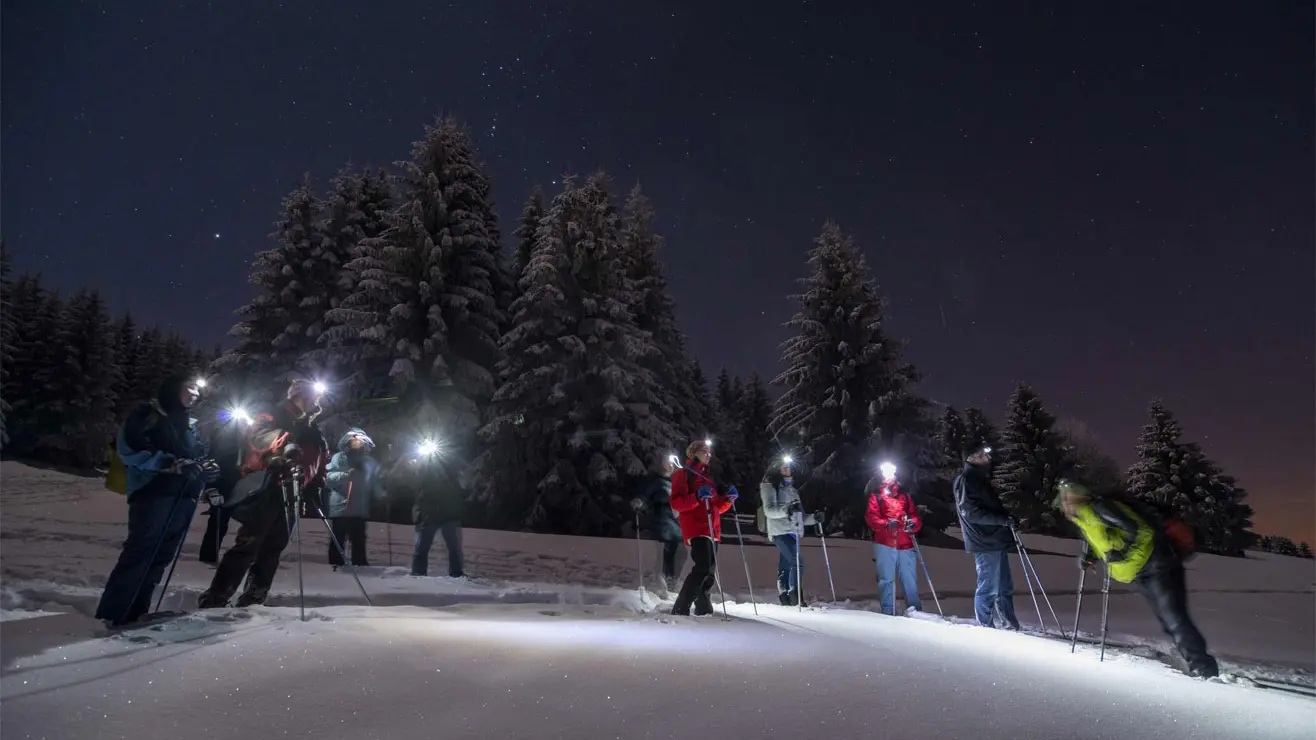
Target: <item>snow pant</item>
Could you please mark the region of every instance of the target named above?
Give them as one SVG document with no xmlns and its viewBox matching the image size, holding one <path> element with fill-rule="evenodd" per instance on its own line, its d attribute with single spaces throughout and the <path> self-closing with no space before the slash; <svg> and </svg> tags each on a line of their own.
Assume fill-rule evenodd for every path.
<svg viewBox="0 0 1316 740">
<path fill-rule="evenodd" d="M 1020 626 L 1013 606 L 1013 586 L 1007 550 L 973 552 L 977 574 L 977 582 L 974 600 L 976 617 L 979 624 L 986 627 L 995 627 L 994 612 L 1000 616 L 1001 620 L 1008 628 L 1018 630 Z"/>
<path fill-rule="evenodd" d="M 367 519 L 357 517 L 339 517 L 329 520 L 333 534 L 339 544 L 346 550 L 350 549 L 351 565 L 361 567 L 368 567 L 366 544 Z M 330 540 L 328 544 L 328 563 L 333 566 L 341 566 L 345 564 L 343 558 L 334 541 Z"/>
<path fill-rule="evenodd" d="M 665 579 L 674 580 L 677 576 L 679 572 L 676 561 L 682 543 L 678 540 L 662 541 L 662 573 Z"/>
<path fill-rule="evenodd" d="M 211 506 L 207 512 L 208 522 L 199 553 L 199 561 L 204 563 L 217 564 L 219 560 L 219 551 L 228 528 L 231 517 L 229 510 L 221 507 Z"/>
<path fill-rule="evenodd" d="M 802 568 L 799 539 L 793 534 L 783 534 L 772 537 L 773 541 L 779 552 L 777 587 L 779 595 L 797 595 L 799 588 L 797 562 Z"/>
<path fill-rule="evenodd" d="M 702 536 L 691 539 L 689 547 L 693 565 L 691 572 L 686 577 L 675 601 L 671 613 L 675 615 L 690 615 L 692 603 L 695 615 L 708 615 L 714 612 L 710 596 L 711 589 L 716 585 L 716 545 L 711 538 Z"/>
<path fill-rule="evenodd" d="M 1207 651 L 1206 641 L 1189 616 L 1187 606 L 1185 570 L 1181 562 L 1166 556 L 1153 556 L 1133 582 L 1144 595 L 1162 627 L 1186 662 L 1190 675 L 1211 677 L 1218 674 L 1218 663 Z"/>
<path fill-rule="evenodd" d="M 147 486 L 128 497 L 128 534 L 118 559 L 108 578 L 95 614 L 96 618 L 118 625 L 135 621 L 148 612 L 154 591 L 185 537 L 203 487 L 200 480 L 190 480 L 181 486 Z"/>
<path fill-rule="evenodd" d="M 441 534 L 447 551 L 449 564 L 448 575 L 454 578 L 464 576 L 462 547 L 462 531 L 460 521 L 435 522 L 421 521 L 415 525 L 415 531 L 412 564 L 412 576 L 427 576 L 428 570 L 429 553 L 436 534 Z M 355 558 L 355 547 L 353 547 L 353 558 Z"/>
<path fill-rule="evenodd" d="M 883 614 L 895 615 L 895 590 L 897 577 L 907 607 L 921 611 L 921 600 L 919 595 L 917 579 L 917 559 L 914 549 L 898 549 L 874 543 L 879 601 Z"/>
<path fill-rule="evenodd" d="M 278 568 L 281 554 L 289 542 L 289 527 L 294 518 L 291 511 L 285 508 L 281 491 L 276 488 L 253 495 L 264 497 L 251 510 L 237 532 L 234 545 L 224 555 L 208 589 L 198 599 L 198 608 L 216 608 L 226 606 L 245 576 L 247 581 L 243 594 L 238 599 L 237 606 L 242 607 L 264 603 Z"/>
</svg>

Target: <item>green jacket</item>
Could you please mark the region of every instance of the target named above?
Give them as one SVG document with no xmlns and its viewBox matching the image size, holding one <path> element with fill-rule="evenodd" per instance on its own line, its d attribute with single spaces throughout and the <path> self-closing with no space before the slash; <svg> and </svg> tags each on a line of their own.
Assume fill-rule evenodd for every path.
<svg viewBox="0 0 1316 740">
<path fill-rule="evenodd" d="M 1078 507 L 1075 515 L 1071 518 L 1086 541 L 1088 552 L 1106 562 L 1112 579 L 1124 583 L 1130 583 L 1136 578 L 1151 557 L 1154 549 L 1156 531 L 1152 525 L 1130 507 L 1120 502 L 1094 501 Z"/>
</svg>

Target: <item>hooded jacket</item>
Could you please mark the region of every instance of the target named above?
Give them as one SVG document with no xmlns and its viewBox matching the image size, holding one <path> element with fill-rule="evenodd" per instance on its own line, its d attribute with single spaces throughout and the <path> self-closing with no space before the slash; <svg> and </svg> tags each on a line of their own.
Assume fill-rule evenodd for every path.
<svg viewBox="0 0 1316 740">
<path fill-rule="evenodd" d="M 955 503 L 966 552 L 992 552 L 1006 550 L 1014 545 L 1012 532 L 1009 527 L 1009 515 L 992 488 L 987 468 L 966 463 L 964 470 L 954 483 Z"/>
<path fill-rule="evenodd" d="M 708 537 L 719 543 L 721 535 L 721 516 L 732 507 L 732 500 L 716 491 L 716 487 L 706 465 L 695 459 L 686 460 L 685 466 L 676 470 L 671 479 L 671 492 L 670 501 L 672 509 L 677 512 L 682 536 L 686 544 L 696 537 Z M 705 486 L 713 488 L 715 492 L 713 498 L 709 499 L 708 508 L 697 495 L 698 490 Z M 712 530 L 709 529 L 709 515 L 711 511 Z"/>
<path fill-rule="evenodd" d="M 159 388 L 156 398 L 137 407 L 131 412 L 119 430 L 115 446 L 127 472 L 127 494 L 130 499 L 135 493 L 149 488 L 153 493 L 182 494 L 190 480 L 183 473 L 183 463 L 202 458 L 206 453 L 195 428 L 196 420 L 190 417 L 181 400 L 182 389 L 191 380 L 187 374 L 177 373 L 166 379 Z"/>
<path fill-rule="evenodd" d="M 789 481 L 782 476 L 779 464 L 767 470 L 760 486 L 760 496 L 766 524 L 766 534 L 769 539 L 784 535 L 799 537 L 803 536 L 805 526 L 814 525 L 814 517 L 803 512 L 801 497 L 796 483 L 803 486 L 802 473 L 798 470 L 792 469 L 793 476 Z"/>
<path fill-rule="evenodd" d="M 387 495 L 382 484 L 381 465 L 371 454 L 375 447 L 372 439 L 360 428 L 351 428 L 340 438 L 336 452 L 326 468 L 326 485 L 328 489 L 326 516 L 330 518 L 366 518 L 370 516 L 373 499 Z M 350 447 L 351 439 L 360 437 L 365 444 L 361 450 L 353 451 Z"/>
<path fill-rule="evenodd" d="M 899 550 L 908 550 L 914 547 L 913 534 L 921 530 L 921 520 L 911 496 L 900 488 L 897 481 L 872 479 L 868 485 L 869 496 L 865 522 L 872 531 L 874 543 Z M 892 521 L 898 525 L 894 533 L 890 527 Z M 906 518 L 911 526 L 906 532 L 905 525 Z"/>
<path fill-rule="evenodd" d="M 648 509 L 648 530 L 655 539 L 662 542 L 679 542 L 682 538 L 681 532 L 677 518 L 671 506 L 671 480 L 664 475 L 648 475 L 639 479 L 636 496 Z"/>
</svg>

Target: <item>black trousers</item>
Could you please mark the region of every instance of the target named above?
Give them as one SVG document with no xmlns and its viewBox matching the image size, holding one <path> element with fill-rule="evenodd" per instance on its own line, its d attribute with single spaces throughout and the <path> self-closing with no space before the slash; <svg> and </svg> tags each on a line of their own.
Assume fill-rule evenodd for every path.
<svg viewBox="0 0 1316 740">
<path fill-rule="evenodd" d="M 238 530 L 233 547 L 226 552 L 220 562 L 209 589 L 198 598 L 198 608 L 225 607 L 246 575 L 248 583 L 236 606 L 247 606 L 264 602 L 278 568 L 281 554 L 289 542 L 289 524 L 293 519 L 292 512 L 285 509 L 281 493 L 278 489 L 256 494 L 265 497 L 252 508 L 250 515 Z"/>
<path fill-rule="evenodd" d="M 345 551 L 350 549 L 352 566 L 367 567 L 366 538 L 367 520 L 359 517 L 338 517 L 330 520 L 333 535 Z M 341 566 L 345 564 L 342 555 L 332 539 L 328 544 L 328 561 L 330 565 Z"/>
<path fill-rule="evenodd" d="M 682 543 L 678 540 L 672 540 L 663 542 L 662 559 L 662 572 L 665 578 L 670 579 L 675 579 L 678 574 L 676 563 L 676 558 Z"/>
<path fill-rule="evenodd" d="M 1186 589 L 1185 570 L 1180 560 L 1168 556 L 1156 555 L 1145 566 L 1134 582 L 1144 595 L 1155 615 L 1185 661 L 1191 674 L 1212 676 L 1218 674 L 1218 663 L 1207 651 L 1206 641 L 1188 614 Z"/>
<path fill-rule="evenodd" d="M 207 512 L 208 522 L 199 553 L 199 561 L 204 563 L 217 564 L 219 560 L 219 554 L 222 543 L 227 532 L 231 516 L 228 510 L 221 507 L 211 506 Z"/>
<path fill-rule="evenodd" d="M 709 593 L 716 583 L 716 546 L 712 539 L 707 537 L 698 537 L 691 540 L 690 549 L 693 567 L 683 584 L 672 609 L 673 615 L 689 615 L 693 604 L 695 615 L 706 615 L 714 613 Z"/>
</svg>

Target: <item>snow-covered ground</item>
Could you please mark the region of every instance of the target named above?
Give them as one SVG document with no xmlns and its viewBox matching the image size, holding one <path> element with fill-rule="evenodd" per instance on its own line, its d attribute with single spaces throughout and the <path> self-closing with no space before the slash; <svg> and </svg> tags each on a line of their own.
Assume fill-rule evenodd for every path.
<svg viewBox="0 0 1316 740">
<path fill-rule="evenodd" d="M 298 622 L 295 558 L 287 552 L 269 606 L 248 610 L 221 610 L 111 636 L 90 616 L 124 534 L 124 502 L 92 480 L 5 462 L 0 469 L 0 730 L 4 738 L 176 738 L 183 734 L 216 737 L 513 737 L 540 738 L 754 736 L 788 731 L 854 737 L 888 733 L 902 738 L 1310 738 L 1316 725 L 1316 699 L 1258 686 L 1247 677 L 1311 684 L 1316 662 L 1316 573 L 1312 562 L 1263 554 L 1242 561 L 1204 556 L 1190 562 L 1191 609 L 1233 683 L 1204 682 L 1181 676 L 1162 661 L 1169 649 L 1140 596 L 1120 588 L 1111 598 L 1111 640 L 1122 644 L 1099 663 L 1095 648 L 1025 635 L 997 632 L 933 618 L 891 618 L 871 613 L 875 592 L 871 549 L 862 542 L 827 541 L 839 604 L 804 610 L 749 603 L 744 568 L 733 543 L 722 546 L 721 572 L 732 620 L 667 617 L 661 598 L 637 590 L 636 542 L 470 530 L 465 533 L 468 580 L 408 576 L 409 528 L 393 526 L 390 569 L 388 527 L 371 524 L 371 567 L 360 574 L 376 606 L 366 608 L 351 576 L 329 570 L 322 524 L 303 522 L 308 621 Z M 1072 624 L 1077 575 L 1072 541 L 1027 537 L 1033 561 L 1066 630 Z M 961 550 L 923 549 L 947 615 L 970 616 L 973 563 Z M 163 608 L 190 608 L 214 570 L 195 561 L 206 519 L 198 516 Z M 776 550 L 754 541 L 745 548 L 760 599 L 774 593 Z M 812 599 L 832 601 L 820 542 L 806 544 L 806 590 Z M 1082 630 L 1099 629 L 1099 577 L 1088 578 Z M 1017 611 L 1026 624 L 1037 627 L 1037 617 L 1016 559 Z M 442 544 L 436 544 L 430 572 L 446 571 Z M 656 545 L 645 542 L 646 570 L 656 567 Z M 925 586 L 924 610 L 936 612 Z"/>
</svg>

